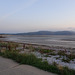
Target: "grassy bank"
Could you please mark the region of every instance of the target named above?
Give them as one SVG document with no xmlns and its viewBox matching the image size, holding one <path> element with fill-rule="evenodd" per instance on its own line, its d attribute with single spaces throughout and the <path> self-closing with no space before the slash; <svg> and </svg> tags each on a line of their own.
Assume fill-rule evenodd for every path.
<svg viewBox="0 0 75 75">
<path fill-rule="evenodd" d="M 45 61 L 41 61 L 43 60 L 38 58 L 32 54 L 23 54 L 16 52 L 18 51 L 10 50 L 12 51 L 6 50 L 5 52 L 1 52 L 0 55 L 0 56 L 4 56 L 3 57 L 12 59 L 17 62 L 21 64 L 25 64 L 37 67 L 37 68 L 50 72 L 55 73 L 59 75 L 75 75 L 75 71 L 67 68 L 68 67 L 59 67 L 54 63 L 51 65 L 47 63 L 49 62 Z"/>
</svg>

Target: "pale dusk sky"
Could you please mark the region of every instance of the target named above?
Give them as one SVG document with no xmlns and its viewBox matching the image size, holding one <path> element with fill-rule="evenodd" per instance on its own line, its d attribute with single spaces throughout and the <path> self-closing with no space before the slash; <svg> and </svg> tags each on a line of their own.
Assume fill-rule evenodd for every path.
<svg viewBox="0 0 75 75">
<path fill-rule="evenodd" d="M 13 33 L 26 32 L 41 31 L 39 30 L 43 31 L 41 30 L 50 31 L 60 31 L 64 30 L 75 31 L 75 0 L 0 0 L 0 33 Z"/>
</svg>

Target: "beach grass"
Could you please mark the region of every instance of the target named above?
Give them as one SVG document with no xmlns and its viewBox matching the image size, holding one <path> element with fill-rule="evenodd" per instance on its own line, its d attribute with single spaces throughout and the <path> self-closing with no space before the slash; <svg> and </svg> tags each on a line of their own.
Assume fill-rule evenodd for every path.
<svg viewBox="0 0 75 75">
<path fill-rule="evenodd" d="M 5 52 L 1 52 L 0 55 L 1 56 L 6 57 L 4 58 L 9 58 L 21 64 L 25 64 L 37 67 L 37 68 L 50 72 L 55 73 L 59 75 L 75 75 L 75 70 L 67 69 L 69 68 L 65 67 L 59 68 L 57 65 L 53 64 L 48 64 L 48 62 L 46 61 L 42 61 L 42 59 L 37 58 L 35 55 L 31 54 L 26 54 L 24 53 L 22 54 L 16 51 L 12 50 L 11 51 L 7 50 Z"/>
</svg>

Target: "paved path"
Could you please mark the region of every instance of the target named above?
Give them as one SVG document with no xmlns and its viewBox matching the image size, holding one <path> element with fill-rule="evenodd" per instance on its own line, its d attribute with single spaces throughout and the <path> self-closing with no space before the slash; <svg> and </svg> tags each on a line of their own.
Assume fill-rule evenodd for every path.
<svg viewBox="0 0 75 75">
<path fill-rule="evenodd" d="M 0 58 L 0 75 L 56 75 L 51 73 L 50 73 L 36 68 L 28 65 L 20 65 L 12 60 L 1 57 Z"/>
</svg>

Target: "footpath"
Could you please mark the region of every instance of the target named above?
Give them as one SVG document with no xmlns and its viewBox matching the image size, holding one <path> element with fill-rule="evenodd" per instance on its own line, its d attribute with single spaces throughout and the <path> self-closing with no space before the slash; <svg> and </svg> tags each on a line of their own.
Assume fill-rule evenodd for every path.
<svg viewBox="0 0 75 75">
<path fill-rule="evenodd" d="M 17 63 L 12 60 L 6 58 L 0 57 L 0 75 L 57 75 L 55 74 L 41 70 L 37 68 L 27 65 L 21 65 Z"/>
</svg>

